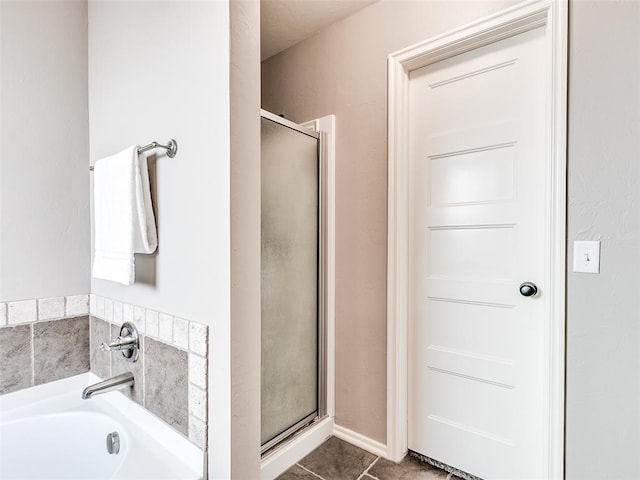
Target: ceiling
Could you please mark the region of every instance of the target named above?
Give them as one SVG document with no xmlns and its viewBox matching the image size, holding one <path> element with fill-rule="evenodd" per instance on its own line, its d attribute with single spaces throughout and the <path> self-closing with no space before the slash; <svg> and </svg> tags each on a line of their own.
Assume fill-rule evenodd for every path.
<svg viewBox="0 0 640 480">
<path fill-rule="evenodd" d="M 261 59 L 264 60 L 280 52 L 313 35 L 329 25 L 351 15 L 357 11 L 373 3 L 378 0 L 261 0 Z"/>
</svg>

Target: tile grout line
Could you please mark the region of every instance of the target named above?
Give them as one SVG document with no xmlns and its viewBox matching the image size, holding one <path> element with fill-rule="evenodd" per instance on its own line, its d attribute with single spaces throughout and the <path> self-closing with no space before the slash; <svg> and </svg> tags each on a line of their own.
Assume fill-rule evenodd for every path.
<svg viewBox="0 0 640 480">
<path fill-rule="evenodd" d="M 109 378 L 113 376 L 113 351 L 109 350 L 106 352 L 108 355 L 108 372 Z M 110 342 L 113 337 L 112 326 L 111 328 L 111 323 L 108 323 L 108 326 L 109 332 L 107 336 L 106 342 Z M 99 350 L 101 345 L 97 345 L 97 349 Z"/>
<path fill-rule="evenodd" d="M 296 465 L 309 473 L 322 480 L 326 480 L 324 478 L 312 471 L 302 465 L 298 463 L 296 463 Z"/>
<path fill-rule="evenodd" d="M 35 332 L 34 323 L 30 323 L 31 341 L 32 366 L 32 381 L 31 385 L 35 387 L 35 368 L 36 370 L 35 361 Z M 40 306 L 38 301 L 36 298 L 35 303 L 36 309 L 35 313 L 35 317 L 36 323 L 40 318 Z"/>
<path fill-rule="evenodd" d="M 380 458 L 380 456 L 377 456 L 365 470 L 361 474 L 358 478 L 357 480 L 360 480 L 364 478 L 364 475 L 369 475 L 368 473 L 369 471 L 376 463 Z M 376 478 L 371 475 L 370 474 L 371 477 Z"/>
<path fill-rule="evenodd" d="M 92 367 L 93 367 L 92 357 L 93 347 L 94 334 L 93 330 L 93 323 L 91 320 L 91 316 L 89 316 L 89 372 L 93 371 Z"/>
<path fill-rule="evenodd" d="M 146 355 L 146 340 L 143 337 L 141 347 L 139 353 L 139 361 L 141 362 L 142 378 L 142 383 L 141 387 L 142 395 L 141 393 L 142 399 L 142 404 L 143 408 L 147 408 L 146 403 L 147 405 L 146 393 L 147 395 L 146 388 L 146 359 L 145 361 Z M 188 369 L 187 371 L 187 380 L 188 378 Z M 188 436 L 188 429 L 187 434 Z"/>
<path fill-rule="evenodd" d="M 31 324 L 30 327 L 30 332 L 31 366 L 31 386 L 35 386 L 35 350 L 34 331 L 33 324 Z"/>
</svg>

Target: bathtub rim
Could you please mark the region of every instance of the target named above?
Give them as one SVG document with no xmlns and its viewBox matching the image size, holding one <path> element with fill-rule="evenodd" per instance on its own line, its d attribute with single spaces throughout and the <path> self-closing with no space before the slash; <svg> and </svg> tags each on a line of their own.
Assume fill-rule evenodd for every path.
<svg viewBox="0 0 640 480">
<path fill-rule="evenodd" d="M 107 413 L 115 412 L 115 420 L 127 426 L 130 431 L 130 436 L 135 436 L 135 428 L 142 429 L 143 433 L 150 436 L 155 440 L 164 445 L 172 445 L 167 448 L 186 469 L 202 478 L 204 461 L 204 452 L 179 432 L 152 413 L 120 392 L 115 391 L 100 395 L 87 400 L 81 400 L 83 388 L 103 380 L 92 372 L 87 372 L 82 374 L 8 393 L 0 396 L 0 422 L 11 421 L 21 417 L 20 412 L 35 410 L 33 414 L 40 414 L 49 412 L 37 409 L 39 402 L 45 407 L 47 400 L 73 395 L 77 391 L 77 397 L 71 396 L 70 408 L 81 407 L 87 402 L 93 402 L 99 411 L 101 405 L 105 405 Z"/>
</svg>

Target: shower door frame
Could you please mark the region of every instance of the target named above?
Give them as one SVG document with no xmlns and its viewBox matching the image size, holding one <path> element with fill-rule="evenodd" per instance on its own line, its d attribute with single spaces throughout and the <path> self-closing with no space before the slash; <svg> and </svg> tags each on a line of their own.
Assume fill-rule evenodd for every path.
<svg viewBox="0 0 640 480">
<path fill-rule="evenodd" d="M 326 210 L 327 188 L 327 167 L 324 152 L 326 145 L 326 134 L 306 128 L 271 112 L 261 109 L 260 117 L 281 125 L 317 140 L 318 184 L 318 239 L 317 262 L 318 274 L 317 283 L 318 287 L 317 300 L 317 372 L 316 376 L 317 388 L 317 410 L 294 424 L 264 444 L 260 446 L 260 453 L 263 458 L 276 449 L 288 439 L 300 431 L 322 420 L 329 415 L 327 401 L 327 317 L 326 313 L 327 295 L 327 277 L 326 273 L 327 261 L 327 214 Z"/>
</svg>

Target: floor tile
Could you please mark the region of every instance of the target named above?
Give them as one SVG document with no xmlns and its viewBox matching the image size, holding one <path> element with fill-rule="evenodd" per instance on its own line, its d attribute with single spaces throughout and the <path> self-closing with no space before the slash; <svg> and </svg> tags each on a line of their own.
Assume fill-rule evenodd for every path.
<svg viewBox="0 0 640 480">
<path fill-rule="evenodd" d="M 414 457 L 406 456 L 399 464 L 382 458 L 378 460 L 368 472 L 374 477 L 380 480 L 446 480 L 448 473 L 444 471 L 425 463 L 421 462 Z"/>
<path fill-rule="evenodd" d="M 332 437 L 300 461 L 299 464 L 327 480 L 356 480 L 369 466 L 376 458 L 376 456 L 366 451 L 354 446 L 335 437 Z"/>
<path fill-rule="evenodd" d="M 318 480 L 320 479 L 316 476 L 297 465 L 294 465 L 278 477 L 277 476 L 277 480 Z"/>
</svg>

